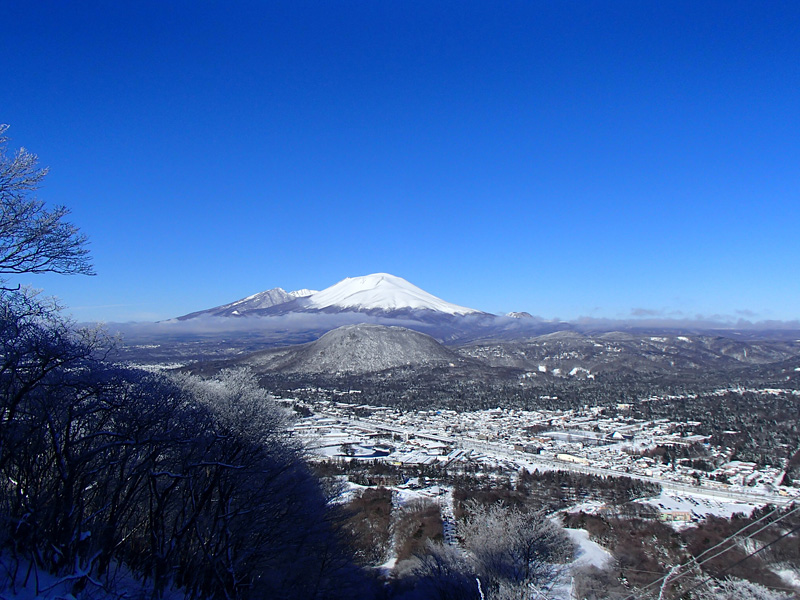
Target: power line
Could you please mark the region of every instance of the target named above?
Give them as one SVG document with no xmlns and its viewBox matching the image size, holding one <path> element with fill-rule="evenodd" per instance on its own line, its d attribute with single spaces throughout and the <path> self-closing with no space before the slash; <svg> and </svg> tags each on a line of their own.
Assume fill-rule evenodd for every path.
<svg viewBox="0 0 800 600">
<path fill-rule="evenodd" d="M 748 523 L 726 538 L 697 556 L 691 559 L 679 567 L 681 569 L 688 567 L 699 560 L 702 556 L 728 542 L 750 527 L 770 517 L 779 511 L 781 507 L 776 507 L 770 512 L 764 515 L 755 521 Z M 639 594 L 647 593 L 650 588 L 654 587 L 670 576 L 671 572 L 656 579 L 639 590 Z M 625 598 L 625 600 L 635 600 L 636 596 L 634 593 Z"/>
<path fill-rule="evenodd" d="M 800 506 L 779 517 L 773 521 L 748 534 L 741 539 L 743 540 L 750 539 L 754 536 L 784 519 L 790 516 L 795 512 L 800 511 Z M 706 563 L 720 556 L 736 547 L 736 543 L 722 550 L 711 556 L 709 556 L 700 561 L 696 560 L 704 554 L 706 554 L 713 548 L 706 551 L 694 559 L 697 567 L 701 567 Z M 672 581 L 676 581 L 690 572 L 686 571 L 677 575 Z M 714 547 L 715 548 L 726 542 L 722 542 Z M 691 565 L 692 561 L 690 561 L 686 566 Z M 743 531 L 746 527 L 739 530 L 739 531 Z M 755 524 L 757 521 L 750 524 L 751 525 Z"/>
<path fill-rule="evenodd" d="M 771 542 L 748 554 L 744 557 L 721 571 L 718 576 L 732 569 L 742 563 L 749 558 L 771 546 L 786 537 L 800 530 L 800 524 L 789 531 L 783 534 Z M 694 586 L 685 591 L 684 595 L 704 585 L 716 577 L 710 576 L 705 579 Z"/>
<path fill-rule="evenodd" d="M 734 539 L 747 529 L 765 520 L 784 508 L 784 506 L 780 506 L 756 520 L 747 524 L 726 538 L 697 556 L 678 567 L 678 571 L 691 566 L 700 567 L 707 562 L 727 552 L 735 547 L 735 544 L 713 555 L 700 560 L 699 559 L 716 549 Z M 743 539 L 748 539 L 769 527 L 790 516 L 794 513 L 800 511 L 800 505 L 771 522 L 743 537 Z M 672 575 L 673 568 L 668 574 L 658 578 L 645 586 L 638 591 L 639 598 L 649 593 L 649 589 L 661 584 Z M 675 576 L 673 582 L 688 574 L 688 570 Z M 636 600 L 638 594 L 631 594 L 624 599 L 627 600 Z"/>
<path fill-rule="evenodd" d="M 693 559 L 695 561 L 699 561 L 702 557 L 738 535 L 745 530 L 753 526 L 770 517 L 783 508 L 782 506 L 777 506 L 772 511 L 764 515 L 758 519 L 747 524 L 742 527 L 729 537 L 708 549 L 704 551 Z M 783 516 L 787 516 L 799 508 L 795 508 L 790 512 Z M 769 527 L 778 520 L 775 520 L 764 527 Z M 749 537 L 759 532 L 753 532 L 747 536 Z M 762 528 L 757 531 L 764 530 Z M 702 561 L 705 562 L 706 558 Z"/>
</svg>

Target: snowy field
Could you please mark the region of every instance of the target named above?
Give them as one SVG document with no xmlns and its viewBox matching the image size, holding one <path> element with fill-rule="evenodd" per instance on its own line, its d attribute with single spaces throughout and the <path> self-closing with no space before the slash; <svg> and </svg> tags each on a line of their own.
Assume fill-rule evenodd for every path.
<svg viewBox="0 0 800 600">
<path fill-rule="evenodd" d="M 760 505 L 756 504 L 721 500 L 717 498 L 701 494 L 679 494 L 672 492 L 664 491 L 658 496 L 640 501 L 653 506 L 663 513 L 680 512 L 687 512 L 691 513 L 693 520 L 700 520 L 708 516 L 716 516 L 728 518 L 737 513 L 741 513 L 748 516 Z M 688 526 L 692 524 L 676 522 L 671 523 L 677 526 Z"/>
<path fill-rule="evenodd" d="M 604 548 L 589 538 L 589 533 L 583 529 L 574 529 L 566 528 L 565 530 L 576 547 L 575 558 L 572 564 L 573 569 L 578 568 L 592 566 L 601 569 L 607 568 L 613 559 L 612 555 Z"/>
</svg>

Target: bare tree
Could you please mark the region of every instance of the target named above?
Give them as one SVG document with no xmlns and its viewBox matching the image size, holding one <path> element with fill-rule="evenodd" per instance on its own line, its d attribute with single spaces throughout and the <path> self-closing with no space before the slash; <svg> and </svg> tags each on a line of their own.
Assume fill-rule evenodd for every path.
<svg viewBox="0 0 800 600">
<path fill-rule="evenodd" d="M 498 504 L 487 506 L 470 502 L 466 518 L 458 524 L 458 534 L 475 560 L 476 570 L 493 597 L 498 593 L 503 598 L 509 598 L 519 591 L 536 588 L 552 582 L 559 570 L 558 566 L 570 558 L 573 551 L 573 545 L 561 526 L 555 523 L 543 513 L 524 513 L 513 507 L 508 507 Z"/>
<path fill-rule="evenodd" d="M 0 124 L 0 274 L 42 273 L 81 274 L 94 275 L 89 259 L 86 236 L 75 226 L 63 219 L 70 211 L 63 206 L 57 206 L 49 211 L 43 202 L 29 195 L 37 190 L 49 170 L 38 167 L 38 157 L 23 148 L 9 156 L 7 152 L 8 139 L 4 134 L 9 126 Z"/>
<path fill-rule="evenodd" d="M 482 597 L 478 581 L 475 577 L 472 566 L 461 550 L 451 546 L 439 544 L 428 540 L 423 553 L 402 564 L 400 575 L 401 579 L 400 584 L 410 587 L 412 591 L 401 593 L 400 597 L 440 600 L 477 600 Z"/>
</svg>

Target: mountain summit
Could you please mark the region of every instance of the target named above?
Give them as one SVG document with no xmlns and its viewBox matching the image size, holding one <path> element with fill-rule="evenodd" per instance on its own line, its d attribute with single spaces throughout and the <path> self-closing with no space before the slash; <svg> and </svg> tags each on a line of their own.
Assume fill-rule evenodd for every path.
<svg viewBox="0 0 800 600">
<path fill-rule="evenodd" d="M 333 309 L 365 311 L 429 310 L 452 315 L 480 314 L 480 311 L 449 303 L 423 290 L 400 277 L 385 273 L 378 273 L 359 277 L 347 278 L 326 289 L 304 298 L 300 303 L 307 309 L 316 309 L 320 310 Z"/>
<path fill-rule="evenodd" d="M 386 273 L 376 273 L 368 275 L 346 278 L 321 291 L 303 290 L 287 292 L 280 288 L 264 291 L 227 304 L 178 317 L 173 322 L 201 320 L 195 321 L 198 327 L 211 327 L 219 331 L 226 329 L 257 331 L 275 340 L 309 341 L 341 326 L 367 323 L 404 327 L 425 333 L 443 341 L 485 336 L 489 331 L 510 326 L 518 328 L 518 319 L 508 319 L 448 302 L 431 294 L 400 277 Z"/>
<path fill-rule="evenodd" d="M 329 313 L 367 313 L 387 316 L 401 314 L 408 316 L 413 313 L 429 317 L 436 315 L 452 317 L 486 314 L 480 311 L 447 302 L 423 290 L 400 277 L 385 273 L 378 273 L 364 276 L 347 278 L 321 291 L 303 290 L 288 293 L 281 288 L 276 288 L 255 294 L 228 304 L 178 317 L 178 321 L 202 317 L 217 317 L 274 316 L 292 313 L 311 313 L 316 312 Z"/>
</svg>

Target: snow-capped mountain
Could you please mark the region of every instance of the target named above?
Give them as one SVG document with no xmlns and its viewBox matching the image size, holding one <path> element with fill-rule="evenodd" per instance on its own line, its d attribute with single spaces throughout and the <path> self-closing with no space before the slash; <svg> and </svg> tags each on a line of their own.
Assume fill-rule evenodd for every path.
<svg viewBox="0 0 800 600">
<path fill-rule="evenodd" d="M 449 303 L 425 291 L 402 278 L 384 272 L 359 277 L 347 278 L 322 291 L 306 297 L 302 303 L 304 308 L 321 310 L 332 309 L 368 311 L 428 310 L 450 315 L 480 314 L 481 311 Z"/>
<path fill-rule="evenodd" d="M 347 278 L 319 292 L 306 289 L 288 292 L 280 288 L 275 288 L 220 306 L 179 317 L 181 321 L 203 316 L 210 317 L 271 316 L 296 312 L 323 312 L 327 313 L 344 312 L 360 312 L 385 316 L 398 315 L 408 316 L 412 313 L 421 313 L 428 318 L 434 315 L 449 316 L 486 315 L 480 311 L 447 302 L 425 291 L 402 278 L 383 272 L 370 275 Z"/>
<path fill-rule="evenodd" d="M 435 296 L 400 277 L 385 273 L 376 273 L 370 275 L 347 278 L 319 292 L 304 289 L 290 292 L 275 288 L 224 305 L 178 317 L 175 321 L 194 321 L 198 327 L 207 326 L 219 331 L 227 327 L 232 330 L 271 331 L 270 339 L 280 339 L 281 335 L 293 341 L 316 339 L 326 332 L 344 325 L 366 323 L 405 327 L 428 334 L 441 341 L 478 340 L 510 328 L 516 332 L 523 325 L 522 320 L 501 317 L 449 302 Z M 525 329 L 530 329 L 539 322 L 532 319 L 526 319 Z"/>
</svg>

